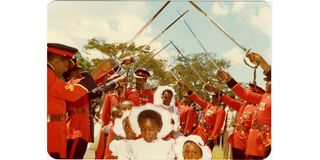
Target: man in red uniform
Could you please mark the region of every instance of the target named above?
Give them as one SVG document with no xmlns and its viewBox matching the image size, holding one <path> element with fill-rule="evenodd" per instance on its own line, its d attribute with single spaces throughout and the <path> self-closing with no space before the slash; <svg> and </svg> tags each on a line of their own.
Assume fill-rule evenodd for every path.
<svg viewBox="0 0 320 160">
<path fill-rule="evenodd" d="M 69 119 L 67 123 L 67 150 L 68 158 L 73 159 L 82 159 L 86 151 L 87 145 L 91 140 L 90 119 L 89 109 L 90 105 L 90 98 L 87 94 L 76 101 L 74 102 L 67 102 L 67 108 Z M 63 74 L 65 81 L 70 81 L 70 80 L 82 78 L 82 69 L 79 67 L 75 66 Z M 97 94 L 96 96 L 101 96 L 101 94 Z"/>
<path fill-rule="evenodd" d="M 245 151 L 247 147 L 247 141 L 252 122 L 252 118 L 254 113 L 256 109 L 256 106 L 245 101 L 245 102 L 237 100 L 236 100 L 232 98 L 226 94 L 225 93 L 222 97 L 221 95 L 221 101 L 225 102 L 228 106 L 237 111 L 236 123 L 234 132 L 229 136 L 228 141 L 231 144 L 232 148 L 232 158 L 235 159 L 246 159 Z M 257 86 L 252 85 L 254 84 L 249 84 L 249 90 L 260 94 L 264 94 L 265 92 L 264 90 Z M 213 86 L 209 86 L 212 87 L 213 89 Z"/>
<path fill-rule="evenodd" d="M 105 125 L 109 124 L 111 111 L 113 106 L 120 103 L 124 101 L 124 87 L 123 83 L 118 83 L 116 87 L 115 92 L 105 95 L 103 102 L 102 109 L 101 119 L 102 121 L 102 126 L 107 126 Z"/>
<path fill-rule="evenodd" d="M 50 156 L 54 158 L 67 158 L 66 151 L 67 153 L 67 139 L 66 116 L 66 101 L 74 102 L 79 99 L 90 91 L 96 87 L 95 79 L 99 78 L 99 75 L 103 75 L 108 72 L 108 70 L 112 68 L 114 64 L 114 60 L 109 59 L 104 61 L 97 69 L 93 71 L 88 75 L 82 78 L 73 80 L 66 82 L 60 79 L 63 73 L 65 72 L 74 65 L 72 59 L 73 55 L 79 51 L 75 48 L 60 44 L 54 43 L 48 43 L 47 46 L 47 101 L 47 149 Z"/>
<path fill-rule="evenodd" d="M 191 105 L 193 102 L 190 98 L 188 94 L 184 94 L 183 97 L 182 101 L 181 103 L 177 102 L 178 110 L 179 110 L 180 122 L 180 131 L 186 136 L 191 134 L 193 130 L 193 126 L 196 126 L 197 124 L 197 115 L 198 115 L 196 110 L 191 107 Z"/>
<path fill-rule="evenodd" d="M 226 81 L 229 88 L 231 88 L 233 93 L 234 93 L 242 99 L 257 105 L 257 109 L 254 112 L 252 120 L 251 128 L 249 132 L 247 144 L 246 153 L 249 159 L 261 159 L 265 158 L 270 154 L 271 146 L 271 66 L 259 55 L 255 53 L 250 53 L 248 56 L 251 62 L 255 63 L 259 62 L 260 66 L 264 69 L 264 73 L 267 77 L 265 78 L 266 82 L 266 93 L 262 94 L 255 93 L 249 90 L 244 89 L 241 85 L 234 80 L 227 72 L 220 70 L 217 74 L 220 78 Z"/>
<path fill-rule="evenodd" d="M 190 97 L 190 99 L 197 103 L 204 111 L 198 126 L 193 132 L 192 134 L 195 134 L 200 136 L 206 144 L 208 144 L 211 149 L 213 148 L 213 145 L 218 143 L 218 139 L 217 139 L 221 131 L 221 129 L 223 125 L 225 117 L 225 113 L 224 109 L 220 106 L 219 105 L 219 95 L 217 94 L 212 94 L 211 101 L 210 103 L 207 103 L 196 94 L 189 90 L 188 92 L 187 92 Z M 183 88 L 187 88 L 185 84 L 179 81 L 179 85 Z"/>
<path fill-rule="evenodd" d="M 153 103 L 153 94 L 152 90 L 148 89 L 145 89 L 145 86 L 144 86 L 147 81 L 147 77 L 151 76 L 149 75 L 151 74 L 147 71 L 143 69 L 139 69 L 135 72 L 135 76 L 136 84 L 135 88 L 128 88 L 126 92 L 126 99 L 129 100 L 133 102 L 135 106 L 139 106 L 143 105 L 147 103 Z"/>
<path fill-rule="evenodd" d="M 67 108 L 69 119 L 67 123 L 67 150 L 68 158 L 73 159 L 82 159 L 86 151 L 88 142 L 93 142 L 92 136 L 93 137 L 90 124 L 90 100 L 101 96 L 103 92 L 99 92 L 96 87 L 88 94 L 82 97 L 74 102 L 67 102 Z M 84 76 L 82 68 L 75 66 L 63 74 L 65 81 L 69 81 L 73 79 L 78 79 Z"/>
</svg>

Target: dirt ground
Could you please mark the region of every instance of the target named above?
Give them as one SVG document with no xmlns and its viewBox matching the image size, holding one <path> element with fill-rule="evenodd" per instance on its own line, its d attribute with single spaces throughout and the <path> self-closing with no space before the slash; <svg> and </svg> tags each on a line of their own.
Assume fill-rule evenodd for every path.
<svg viewBox="0 0 320 160">
<path fill-rule="evenodd" d="M 83 159 L 94 159 L 95 155 L 95 151 L 93 149 L 89 148 L 87 148 L 87 150 L 85 154 Z"/>
</svg>

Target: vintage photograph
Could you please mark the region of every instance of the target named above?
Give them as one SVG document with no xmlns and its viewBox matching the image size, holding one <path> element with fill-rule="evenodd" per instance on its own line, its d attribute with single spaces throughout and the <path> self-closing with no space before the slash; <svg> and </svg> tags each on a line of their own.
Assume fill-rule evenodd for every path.
<svg viewBox="0 0 320 160">
<path fill-rule="evenodd" d="M 203 160 L 220 159 L 264 159 L 271 154 L 271 90 L 272 38 L 272 8 L 271 1 L 219 1 L 199 0 L 195 1 L 175 0 L 166 1 L 162 0 L 113 1 L 109 0 L 87 1 L 58 1 L 48 3 L 47 10 L 47 146 L 48 155 L 56 159 L 135 159 L 140 160 L 199 159 Z"/>
</svg>

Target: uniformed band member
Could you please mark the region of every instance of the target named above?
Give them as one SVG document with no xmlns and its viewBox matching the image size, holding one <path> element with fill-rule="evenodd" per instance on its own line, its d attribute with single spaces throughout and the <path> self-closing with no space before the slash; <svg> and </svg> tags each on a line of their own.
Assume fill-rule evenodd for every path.
<svg viewBox="0 0 320 160">
<path fill-rule="evenodd" d="M 90 100 L 97 97 L 101 96 L 101 93 L 94 93 L 90 92 L 89 94 L 83 96 L 75 102 L 67 102 L 67 108 L 69 119 L 67 123 L 67 150 L 68 158 L 73 159 L 82 159 L 86 151 L 88 142 L 92 141 L 92 137 L 90 127 L 90 114 L 89 110 L 90 104 Z M 82 78 L 82 68 L 75 66 L 63 74 L 65 81 L 70 81 L 70 80 Z"/>
<path fill-rule="evenodd" d="M 151 75 L 147 70 L 143 69 L 137 69 L 139 70 L 135 71 L 135 81 L 136 85 L 135 88 L 128 88 L 127 91 L 126 95 L 126 99 L 131 101 L 133 102 L 135 106 L 139 106 L 143 105 L 147 103 L 153 103 L 153 94 L 152 90 L 148 89 L 145 88 L 145 83 L 147 82 L 147 78 Z"/>
<path fill-rule="evenodd" d="M 226 94 L 225 94 L 221 97 L 221 101 L 225 102 L 227 105 L 237 111 L 237 115 L 236 119 L 235 128 L 234 132 L 229 136 L 228 141 L 231 144 L 232 148 L 232 155 L 233 159 L 244 159 L 246 158 L 245 151 L 247 147 L 247 140 L 249 133 L 251 127 L 253 114 L 256 108 L 256 106 L 245 101 L 244 102 L 242 101 L 236 100 L 232 98 Z M 264 93 L 263 89 L 258 91 L 260 93 Z M 251 91 L 252 90 L 256 90 L 256 89 L 250 86 Z"/>
<path fill-rule="evenodd" d="M 229 88 L 231 88 L 233 93 L 234 93 L 242 99 L 254 104 L 257 105 L 257 108 L 254 112 L 252 120 L 251 128 L 249 132 L 247 146 L 245 154 L 251 159 L 262 159 L 268 156 L 270 152 L 271 148 L 271 66 L 259 55 L 255 53 L 252 53 L 248 56 L 251 62 L 256 63 L 259 61 L 260 65 L 264 71 L 266 83 L 266 92 L 263 94 L 259 94 L 245 89 L 226 72 L 221 70 L 217 73 L 218 77 L 226 81 Z"/>
<path fill-rule="evenodd" d="M 101 118 L 102 122 L 102 126 L 107 126 L 105 125 L 109 124 L 111 114 L 112 106 L 113 106 L 120 103 L 124 101 L 124 87 L 125 87 L 123 83 L 117 83 L 115 90 L 115 92 L 110 93 L 106 95 L 105 96 L 103 101 L 102 110 Z"/>
<path fill-rule="evenodd" d="M 185 135 L 189 135 L 192 133 L 194 125 L 195 126 L 197 126 L 197 121 L 198 115 L 196 110 L 192 108 L 191 104 L 194 102 L 192 101 L 187 93 L 186 92 L 183 96 L 182 102 L 177 102 L 178 105 L 177 106 L 179 111 L 180 121 L 180 131 Z"/>
<path fill-rule="evenodd" d="M 197 95 L 194 93 L 190 91 L 188 91 L 188 93 L 193 101 L 194 101 L 202 107 L 204 111 L 201 119 L 197 127 L 192 134 L 196 134 L 203 138 L 204 142 L 209 145 L 210 149 L 211 147 L 212 149 L 214 144 L 218 144 L 218 139 L 221 132 L 221 128 L 222 128 L 224 122 L 225 114 L 224 108 L 219 105 L 218 100 L 219 95 L 217 94 L 212 94 L 211 97 L 211 101 L 212 102 L 208 103 L 203 100 Z"/>
<path fill-rule="evenodd" d="M 99 76 L 104 74 L 113 67 L 114 61 L 110 59 L 106 60 L 95 70 L 85 77 L 78 79 L 73 80 L 66 82 L 61 79 L 63 73 L 67 71 L 69 68 L 73 67 L 74 63 L 72 60 L 74 54 L 79 51 L 75 48 L 61 44 L 53 43 L 48 43 L 47 46 L 47 114 L 47 149 L 50 156 L 54 158 L 67 158 L 66 151 L 67 153 L 67 144 L 66 111 L 66 101 L 74 102 L 83 96 L 89 93 L 89 91 L 96 87 L 95 79 L 99 78 Z"/>
<path fill-rule="evenodd" d="M 193 132 L 192 134 L 194 134 L 199 135 L 208 146 L 212 149 L 214 145 L 214 144 L 218 144 L 218 137 L 221 131 L 222 126 L 223 126 L 225 115 L 226 114 L 223 107 L 221 107 L 219 103 L 219 99 L 218 99 L 220 95 L 216 94 L 213 92 L 211 92 L 211 102 L 209 103 L 206 102 L 202 99 L 196 94 L 189 90 L 187 92 L 190 97 L 191 101 L 192 100 L 200 106 L 203 110 L 203 114 L 199 123 L 197 127 Z M 188 89 L 186 85 L 182 82 L 178 82 L 179 86 L 185 89 Z"/>
</svg>

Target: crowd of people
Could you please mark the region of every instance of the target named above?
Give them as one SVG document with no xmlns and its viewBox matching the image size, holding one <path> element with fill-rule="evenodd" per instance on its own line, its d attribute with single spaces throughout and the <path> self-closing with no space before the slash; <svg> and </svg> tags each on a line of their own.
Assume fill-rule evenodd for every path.
<svg viewBox="0 0 320 160">
<path fill-rule="evenodd" d="M 264 70 L 266 85 L 264 89 L 252 84 L 247 87 L 241 85 L 227 72 L 220 69 L 216 74 L 222 83 L 226 84 L 237 97 L 232 96 L 211 84 L 205 84 L 202 89 L 210 95 L 210 100 L 206 101 L 189 89 L 185 82 L 179 81 L 175 84 L 183 94 L 182 99 L 177 99 L 175 89 L 171 86 L 158 86 L 154 89 L 145 88 L 148 78 L 152 75 L 145 69 L 138 69 L 134 71 L 135 81 L 135 87 L 127 87 L 127 78 L 115 73 L 121 66 L 132 62 L 126 59 L 119 62 L 111 58 L 105 60 L 94 70 L 89 73 L 77 65 L 73 55 L 79 51 L 75 48 L 58 43 L 47 43 L 47 86 L 48 90 L 47 121 L 47 149 L 50 156 L 56 158 L 82 159 L 86 151 L 88 143 L 93 142 L 93 107 L 90 102 L 91 98 L 102 97 L 102 103 L 98 122 L 102 125 L 95 152 L 95 159 L 126 159 L 149 160 L 154 159 L 158 160 L 179 159 L 195 159 L 210 160 L 215 156 L 214 148 L 223 146 L 224 156 L 219 158 L 230 159 L 264 159 L 270 154 L 271 148 L 271 66 L 259 54 L 252 52 L 246 55 L 252 63 L 257 64 Z"/>
</svg>

